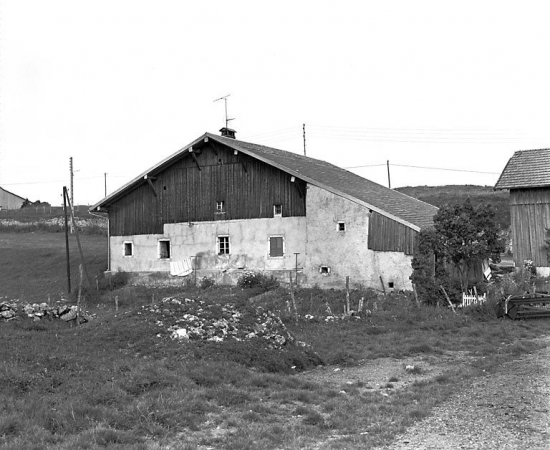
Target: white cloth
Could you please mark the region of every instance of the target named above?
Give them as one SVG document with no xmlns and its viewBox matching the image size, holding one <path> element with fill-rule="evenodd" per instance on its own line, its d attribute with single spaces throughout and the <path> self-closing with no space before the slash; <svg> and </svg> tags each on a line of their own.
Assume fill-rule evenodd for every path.
<svg viewBox="0 0 550 450">
<path fill-rule="evenodd" d="M 170 265 L 170 274 L 173 276 L 184 276 L 189 275 L 193 271 L 192 267 L 191 256 L 181 261 L 171 262 Z"/>
</svg>

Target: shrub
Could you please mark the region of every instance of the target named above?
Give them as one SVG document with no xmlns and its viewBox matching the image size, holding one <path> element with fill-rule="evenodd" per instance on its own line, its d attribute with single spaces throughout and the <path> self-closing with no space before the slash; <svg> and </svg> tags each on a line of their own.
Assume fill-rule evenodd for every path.
<svg viewBox="0 0 550 450">
<path fill-rule="evenodd" d="M 200 286 L 202 289 L 206 289 L 210 287 L 215 285 L 215 283 L 214 279 L 210 278 L 205 276 L 205 277 L 202 278 L 200 282 Z"/>
<path fill-rule="evenodd" d="M 268 276 L 260 272 L 246 271 L 238 278 L 237 285 L 242 288 L 261 288 L 264 292 L 272 290 L 277 289 L 280 285 L 279 281 L 272 275 L 268 277 Z"/>
</svg>

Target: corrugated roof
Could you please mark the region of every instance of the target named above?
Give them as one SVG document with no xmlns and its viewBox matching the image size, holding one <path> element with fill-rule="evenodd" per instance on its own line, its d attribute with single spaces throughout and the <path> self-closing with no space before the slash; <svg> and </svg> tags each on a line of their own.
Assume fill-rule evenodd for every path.
<svg viewBox="0 0 550 450">
<path fill-rule="evenodd" d="M 235 150 L 240 151 L 299 178 L 309 183 L 356 202 L 396 221 L 417 230 L 433 225 L 433 217 L 437 211 L 436 207 L 366 179 L 346 170 L 324 161 L 282 150 L 207 133 L 188 146 L 172 155 L 93 206 L 91 210 L 107 205 L 111 201 L 119 197 L 136 184 L 142 182 L 145 176 L 161 169 L 177 158 L 182 156 L 192 146 L 201 142 L 206 138 L 214 140 Z"/>
<path fill-rule="evenodd" d="M 528 188 L 550 186 L 550 149 L 540 149 L 516 151 L 508 162 L 495 186 L 495 189 L 505 189 Z"/>
</svg>

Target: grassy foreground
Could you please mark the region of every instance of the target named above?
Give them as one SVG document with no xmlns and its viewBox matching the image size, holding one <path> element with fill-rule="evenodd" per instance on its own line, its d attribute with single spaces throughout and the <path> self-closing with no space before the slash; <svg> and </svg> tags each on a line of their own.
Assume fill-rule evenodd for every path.
<svg viewBox="0 0 550 450">
<path fill-rule="evenodd" d="M 167 296 L 202 300 L 203 304 L 230 303 L 245 308 L 257 290 L 213 286 L 206 289 L 189 288 L 185 291 L 128 287 L 87 300 L 86 309 L 98 317 L 76 328 L 59 321 L 14 320 L 0 323 L 0 449 L 284 449 L 313 448 L 364 449 L 386 444 L 398 433 L 427 414 L 473 376 L 487 375 L 503 361 L 536 349 L 539 344 L 530 339 L 548 333 L 549 321 L 516 322 L 497 320 L 488 308 L 455 314 L 445 309 L 418 307 L 406 297 L 375 297 L 369 292 L 352 292 L 352 307 L 362 295 L 367 301 L 371 314 L 360 319 L 338 319 L 345 293 L 304 288 L 295 294 L 300 318 L 298 322 L 286 310 L 288 293 L 279 289 L 253 302 L 279 312 L 288 328 L 298 339 L 310 345 L 332 372 L 337 367 L 358 365 L 379 357 L 420 357 L 460 351 L 469 357 L 468 362 L 434 378 L 419 381 L 401 389 L 391 389 L 392 374 L 388 374 L 388 387 L 383 390 L 369 386 L 369 380 L 354 380 L 338 386 L 293 375 L 298 369 L 307 369 L 311 361 L 291 352 L 276 352 L 256 340 L 215 342 L 171 340 L 165 325 L 169 317 L 180 317 L 177 308 L 158 300 Z M 8 284 L 10 292 L 0 291 L 0 296 L 16 297 L 17 284 Z M 13 266 L 1 266 L 2 276 L 21 269 Z M 49 277 L 61 280 L 65 272 L 51 270 Z M 52 243 L 50 261 L 60 252 Z M 36 262 L 41 259 L 31 257 L 33 246 L 29 244 L 27 257 Z M 90 244 L 88 255 L 94 261 L 94 247 Z M 327 302 L 334 314 L 327 320 Z M 115 311 L 114 295 L 119 299 L 119 310 Z"/>
</svg>

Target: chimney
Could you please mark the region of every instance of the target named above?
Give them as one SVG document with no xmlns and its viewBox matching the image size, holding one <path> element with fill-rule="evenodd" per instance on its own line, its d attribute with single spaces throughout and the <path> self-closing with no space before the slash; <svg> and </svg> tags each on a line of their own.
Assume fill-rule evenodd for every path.
<svg viewBox="0 0 550 450">
<path fill-rule="evenodd" d="M 235 139 L 236 130 L 226 127 L 224 127 L 219 130 L 221 132 L 221 136 L 230 138 Z"/>
</svg>

